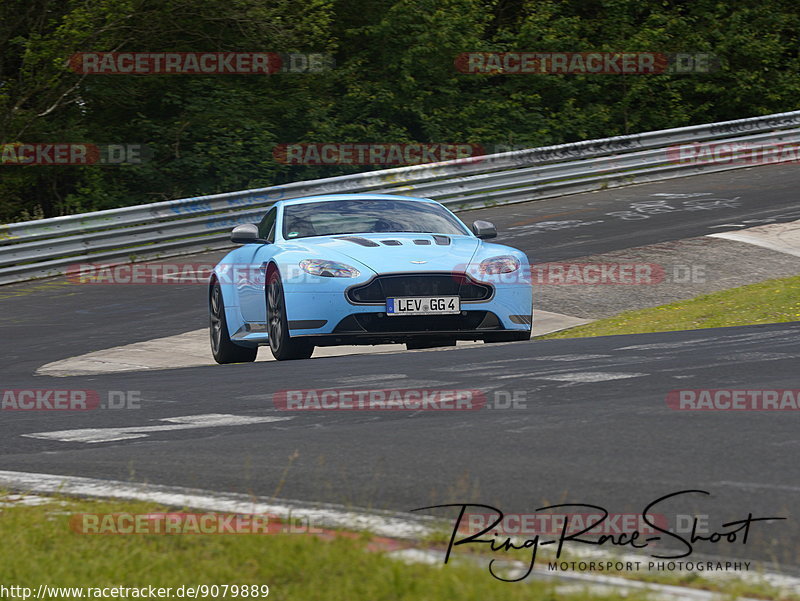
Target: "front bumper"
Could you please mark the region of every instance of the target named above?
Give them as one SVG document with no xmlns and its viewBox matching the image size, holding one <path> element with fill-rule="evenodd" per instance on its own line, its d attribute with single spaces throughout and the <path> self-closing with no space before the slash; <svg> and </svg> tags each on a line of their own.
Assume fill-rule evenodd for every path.
<svg viewBox="0 0 800 601">
<path fill-rule="evenodd" d="M 403 343 L 425 339 L 432 340 L 481 340 L 494 337 L 505 331 L 495 313 L 483 310 L 473 310 L 454 315 L 428 316 L 387 316 L 382 312 L 366 312 L 352 313 L 340 320 L 329 334 L 297 334 L 293 332 L 291 336 L 304 338 L 318 346 L 331 346 L 345 344 L 382 344 Z"/>
<path fill-rule="evenodd" d="M 469 300 L 462 297 L 460 314 L 428 316 L 386 316 L 385 303 L 376 298 L 369 302 L 354 302 L 347 289 L 324 292 L 318 290 L 312 293 L 305 289 L 294 290 L 289 286 L 285 287 L 286 305 L 291 337 L 305 337 L 317 345 L 402 343 L 423 338 L 441 338 L 465 340 L 478 340 L 492 338 L 503 332 L 516 332 L 521 335 L 531 330 L 532 297 L 530 285 L 502 284 L 490 287 L 491 291 L 483 300 Z M 440 287 L 435 290 L 412 289 L 408 295 L 430 296 L 453 294 Z M 393 291 L 392 295 L 402 296 L 406 294 Z M 357 285 L 364 288 L 363 282 Z"/>
</svg>

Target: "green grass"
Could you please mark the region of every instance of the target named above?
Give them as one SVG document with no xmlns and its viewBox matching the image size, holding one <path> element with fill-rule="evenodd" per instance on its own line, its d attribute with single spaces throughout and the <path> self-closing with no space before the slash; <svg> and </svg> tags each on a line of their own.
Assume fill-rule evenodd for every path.
<svg viewBox="0 0 800 601">
<path fill-rule="evenodd" d="M 182 585 L 267 584 L 270 588 L 269 599 L 308 601 L 471 601 L 577 601 L 588 597 L 580 592 L 564 595 L 555 593 L 552 584 L 534 581 L 512 584 L 496 581 L 484 570 L 465 564 L 434 565 L 408 564 L 367 549 L 369 538 L 359 535 L 324 537 L 297 534 L 159 535 L 89 535 L 73 532 L 68 525 L 72 513 L 143 513 L 171 511 L 153 504 L 61 499 L 44 505 L 0 507 L 0 585 L 36 588 L 41 584 L 63 587 L 139 587 L 148 585 L 177 588 Z"/>
<path fill-rule="evenodd" d="M 625 312 L 613 317 L 603 319 L 581 326 L 546 335 L 538 338 L 553 339 L 657 332 L 800 321 L 800 275 L 787 278 L 777 279 L 699 296 L 692 299 L 651 308 Z"/>
</svg>

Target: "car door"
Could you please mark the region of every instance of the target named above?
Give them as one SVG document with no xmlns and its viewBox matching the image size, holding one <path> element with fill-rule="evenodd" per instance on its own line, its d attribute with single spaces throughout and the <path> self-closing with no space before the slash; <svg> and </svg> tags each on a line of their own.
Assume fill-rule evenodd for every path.
<svg viewBox="0 0 800 601">
<path fill-rule="evenodd" d="M 245 321 L 249 323 L 266 323 L 266 307 L 264 290 L 265 284 L 265 266 L 277 250 L 274 243 L 277 212 L 277 207 L 272 207 L 258 225 L 259 231 L 259 238 L 266 242 L 246 245 L 247 251 L 241 255 L 246 264 L 237 266 L 237 290 L 240 301 L 240 310 Z"/>
</svg>

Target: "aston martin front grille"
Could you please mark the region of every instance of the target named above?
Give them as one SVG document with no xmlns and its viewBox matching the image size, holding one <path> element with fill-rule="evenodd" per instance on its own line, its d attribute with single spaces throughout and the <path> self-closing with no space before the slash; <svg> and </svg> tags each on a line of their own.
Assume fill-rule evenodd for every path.
<svg viewBox="0 0 800 601">
<path fill-rule="evenodd" d="M 465 314 L 430 316 L 387 316 L 381 313 L 355 313 L 344 318 L 334 329 L 334 334 L 376 334 L 389 333 L 402 334 L 471 331 L 489 331 L 502 329 L 499 319 L 494 313 L 487 311 L 466 311 Z"/>
<path fill-rule="evenodd" d="M 358 304 L 384 304 L 389 297 L 422 296 L 459 296 L 462 301 L 480 301 L 490 299 L 494 290 L 490 285 L 474 282 L 467 274 L 451 273 L 429 274 L 410 273 L 412 274 L 394 274 L 377 276 L 368 282 L 364 284 L 350 288 L 347 292 L 348 299 L 352 302 Z"/>
</svg>

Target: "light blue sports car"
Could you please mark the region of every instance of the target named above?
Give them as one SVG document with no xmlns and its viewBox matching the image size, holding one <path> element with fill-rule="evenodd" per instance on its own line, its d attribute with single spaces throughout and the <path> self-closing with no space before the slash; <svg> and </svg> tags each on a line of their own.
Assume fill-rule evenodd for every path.
<svg viewBox="0 0 800 601">
<path fill-rule="evenodd" d="M 452 212 L 433 200 L 390 195 L 364 194 L 342 194 L 291 199 L 274 203 L 259 224 L 243 224 L 233 229 L 230 240 L 241 245 L 227 254 L 215 268 L 209 283 L 210 334 L 213 356 L 218 363 L 255 361 L 258 346 L 268 344 L 276 360 L 309 358 L 317 345 L 405 343 L 409 349 L 456 345 L 456 340 L 512 341 L 529 339 L 532 322 L 532 298 L 528 258 L 522 251 L 483 241 L 496 236 L 496 228 L 489 222 L 475 220 L 470 231 Z"/>
</svg>

